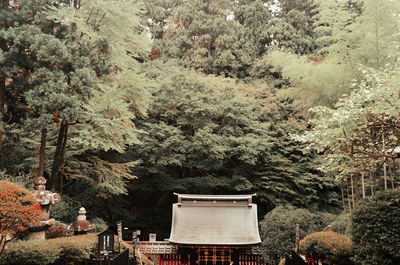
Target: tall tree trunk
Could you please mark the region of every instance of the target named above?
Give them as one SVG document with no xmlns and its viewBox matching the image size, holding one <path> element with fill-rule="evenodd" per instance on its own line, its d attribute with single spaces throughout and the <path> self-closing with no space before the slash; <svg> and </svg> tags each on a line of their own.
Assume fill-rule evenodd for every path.
<svg viewBox="0 0 400 265">
<path fill-rule="evenodd" d="M 65 152 L 67 143 L 68 135 L 68 128 L 69 126 L 67 122 L 66 122 L 64 138 L 62 149 L 62 161 L 59 172 L 58 175 L 59 173 L 60 184 L 60 186 L 59 190 L 61 195 L 63 190 L 63 184 L 64 176 L 65 175 L 61 174 L 61 170 L 64 166 L 65 158 Z"/>
<path fill-rule="evenodd" d="M 62 120 L 59 131 L 57 142 L 56 151 L 55 151 L 50 180 L 50 185 L 48 185 L 52 188 L 59 189 L 57 190 L 61 193 L 62 191 L 62 176 L 60 176 L 60 170 L 62 167 L 64 163 L 65 151 L 65 147 L 67 143 L 68 131 L 68 122 L 64 120 Z"/>
<path fill-rule="evenodd" d="M 351 205 L 351 201 L 350 194 L 348 190 L 348 187 L 346 187 L 347 198 L 349 210 L 349 213 L 353 212 L 352 211 Z"/>
<path fill-rule="evenodd" d="M 5 97 L 5 76 L 1 75 L 0 78 L 0 153 L 1 153 L 3 146 L 3 136 L 5 132 L 4 123 L 4 115 Z"/>
<path fill-rule="evenodd" d="M 384 128 L 382 124 L 382 143 L 384 155 L 383 173 L 384 173 L 384 187 L 386 191 L 387 189 L 387 180 L 386 163 L 386 156 L 385 143 L 384 132 Z"/>
<path fill-rule="evenodd" d="M 351 190 L 352 202 L 353 209 L 355 209 L 355 203 L 354 188 L 353 179 L 353 175 L 350 175 L 351 186 Z"/>
<path fill-rule="evenodd" d="M 377 186 L 376 181 L 376 175 L 375 177 L 373 176 L 372 175 L 373 179 L 373 183 L 371 185 L 371 196 L 375 195 L 374 194 L 374 187 L 376 187 Z"/>
<path fill-rule="evenodd" d="M 356 175 L 354 180 L 355 188 L 354 186 L 355 192 L 355 203 L 356 207 L 354 208 L 358 208 L 359 204 L 359 190 L 358 192 L 359 186 L 359 179 L 358 175 Z"/>
<path fill-rule="evenodd" d="M 42 129 L 41 134 L 41 138 L 39 154 L 39 176 L 42 177 L 44 176 L 44 170 L 45 152 L 47 136 L 47 129 Z"/>
<path fill-rule="evenodd" d="M 5 132 L 4 129 L 4 114 L 5 98 L 6 82 L 6 78 L 4 75 L 0 75 L 0 156 L 3 146 L 3 137 Z M 9 7 L 9 0 L 1 0 L 0 7 L 2 9 L 8 9 Z M 7 42 L 4 40 L 0 40 L 0 48 L 4 53 L 7 49 Z M 1 21 L 0 23 L 1 27 L 0 25 L 1 30 L 6 30 L 7 28 L 7 24 L 5 21 Z"/>
<path fill-rule="evenodd" d="M 391 163 L 388 163 L 389 177 L 390 175 L 391 185 L 392 189 L 393 189 L 395 188 L 394 183 L 394 179 L 392 171 L 390 164 Z"/>
<path fill-rule="evenodd" d="M 376 58 L 377 68 L 378 70 L 380 65 L 379 50 L 379 32 L 378 21 L 379 23 L 378 16 L 378 7 L 376 4 L 375 9 L 375 28 L 376 48 Z"/>
<path fill-rule="evenodd" d="M 365 180 L 364 173 L 361 173 L 361 177 L 362 191 L 362 196 L 364 200 L 365 198 Z"/>
<path fill-rule="evenodd" d="M 345 199 L 344 195 L 343 182 L 340 183 L 341 195 L 343 207 L 343 211 L 346 212 L 346 206 Z"/>
</svg>

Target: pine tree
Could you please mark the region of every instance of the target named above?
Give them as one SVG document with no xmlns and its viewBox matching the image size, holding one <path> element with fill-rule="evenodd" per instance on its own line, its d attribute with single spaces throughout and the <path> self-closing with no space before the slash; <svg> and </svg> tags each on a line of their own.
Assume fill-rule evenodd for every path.
<svg viewBox="0 0 400 265">
<path fill-rule="evenodd" d="M 272 39 L 268 27 L 269 23 L 272 18 L 271 13 L 267 6 L 262 1 L 256 0 L 258 1 L 239 1 L 238 5 L 235 7 L 234 16 L 235 20 L 240 23 L 240 32 L 238 42 L 235 46 L 235 50 L 234 52 L 240 66 L 235 75 L 240 78 L 248 77 L 251 68 L 255 61 L 264 55 L 271 44 Z"/>
<path fill-rule="evenodd" d="M 272 37 L 273 40 L 272 45 L 299 54 L 312 54 L 315 48 L 315 43 L 313 35 L 314 22 L 314 18 L 316 10 L 316 5 L 313 0 L 280 0 L 278 1 L 267 1 L 270 5 L 274 3 L 278 5 L 274 13 L 275 18 L 269 23 L 268 28 L 269 33 Z"/>
<path fill-rule="evenodd" d="M 231 70 L 237 68 L 236 58 L 233 52 L 233 46 L 237 39 L 237 24 L 233 19 L 229 19 L 233 9 L 231 2 L 228 0 L 209 0 L 205 1 L 199 0 L 189 0 L 191 1 L 173 2 L 177 3 L 170 13 L 162 9 L 167 17 L 163 17 L 164 29 L 163 37 L 159 38 L 161 34 L 156 34 L 152 37 L 158 38 L 154 41 L 153 49 L 163 61 L 174 59 L 178 61 L 180 65 L 198 70 L 207 74 L 211 74 L 230 75 Z M 157 17 L 151 25 L 157 28 L 153 30 L 160 32 L 160 18 Z M 153 17 L 159 13 L 152 12 Z"/>
<path fill-rule="evenodd" d="M 48 2 L 26 1 L 18 1 L 18 9 L 8 10 L 14 20 L 9 23 L 18 23 L 18 27 L 13 27 L 4 32 L 3 39 L 7 41 L 9 50 L 3 54 L 5 65 L 3 69 L 9 81 L 6 88 L 13 97 L 9 97 L 10 107 L 14 102 L 21 110 L 13 118 L 17 121 L 15 128 L 22 135 L 20 139 L 26 147 L 31 148 L 40 141 L 39 164 L 39 174 L 50 173 L 50 184 L 55 185 L 61 190 L 66 168 L 65 164 L 66 158 L 74 159 L 75 163 L 81 159 L 84 164 L 96 157 L 96 153 L 110 151 L 123 152 L 126 146 L 137 142 L 137 135 L 132 122 L 136 115 L 145 115 L 148 97 L 146 90 L 147 82 L 145 77 L 139 73 L 139 62 L 148 53 L 149 42 L 141 22 L 143 7 L 132 3 L 113 1 L 99 1 L 87 3 L 81 6 L 71 3 L 49 6 Z M 115 181 L 117 193 L 124 190 L 124 182 Z M 129 22 L 129 26 L 121 28 L 118 19 Z M 41 130 L 42 138 L 38 139 L 31 134 Z M 54 159 L 51 167 L 46 166 L 44 161 Z M 34 161 L 28 155 L 26 160 L 28 164 Z M 51 157 L 45 154 L 46 149 L 52 152 Z M 21 131 L 21 125 L 29 130 Z M 125 180 L 126 175 L 120 177 Z M 70 145 L 68 139 L 72 140 Z"/>
<path fill-rule="evenodd" d="M 70 128 L 70 145 L 66 146 L 70 149 L 71 163 L 65 165 L 65 173 L 66 177 L 80 176 L 87 180 L 92 177 L 108 179 L 109 191 L 103 193 L 101 189 L 97 190 L 101 196 L 108 196 L 125 193 L 125 180 L 134 178 L 128 174 L 112 174 L 113 167 L 108 165 L 107 161 L 100 162 L 99 158 L 107 160 L 107 156 L 97 154 L 101 152 L 112 152 L 123 153 L 126 147 L 138 143 L 137 134 L 133 121 L 136 115 L 145 115 L 148 99 L 148 95 L 146 91 L 147 79 L 139 73 L 139 65 L 148 52 L 150 43 L 146 35 L 142 21 L 143 7 L 132 2 L 106 1 L 89 2 L 79 7 L 69 6 L 54 10 L 53 18 L 58 20 L 61 24 L 69 26 L 72 38 L 91 39 L 90 45 L 96 47 L 96 53 L 102 56 L 95 61 L 103 75 L 98 81 L 90 99 L 85 105 L 81 106 L 82 114 L 77 124 Z M 77 174 L 76 168 L 86 168 L 87 175 Z M 98 166 L 105 165 L 102 170 L 91 170 L 87 165 Z M 132 163 L 118 164 L 127 171 Z M 121 23 L 126 23 L 127 27 L 120 27 Z M 111 179 L 105 175 L 112 175 Z M 107 174 L 106 169 L 110 170 Z M 103 187 L 107 185 L 103 183 Z"/>
</svg>

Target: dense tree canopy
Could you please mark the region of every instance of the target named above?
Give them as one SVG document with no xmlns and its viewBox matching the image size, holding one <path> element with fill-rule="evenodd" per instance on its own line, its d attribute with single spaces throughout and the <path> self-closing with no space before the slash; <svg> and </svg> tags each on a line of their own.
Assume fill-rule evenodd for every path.
<svg viewBox="0 0 400 265">
<path fill-rule="evenodd" d="M 256 193 L 260 220 L 267 213 L 282 205 L 291 205 L 312 211 L 338 213 L 341 199 L 343 211 L 354 213 L 361 203 L 379 190 L 395 188 L 400 184 L 398 117 L 399 71 L 398 47 L 400 27 L 399 15 L 400 7 L 396 1 L 384 0 L 133 0 L 126 1 L 108 0 L 54 1 L 50 0 L 17 0 L 0 2 L 0 177 L 30 186 L 32 176 L 42 175 L 48 179 L 49 188 L 64 194 L 67 199 L 60 209 L 84 204 L 92 217 L 100 217 L 109 223 L 122 219 L 135 225 L 145 223 L 148 229 L 167 237 L 173 192 L 225 194 Z M 263 252 L 270 261 L 277 262 L 282 255 L 271 248 Z M 335 221 L 348 233 L 341 218 Z"/>
</svg>

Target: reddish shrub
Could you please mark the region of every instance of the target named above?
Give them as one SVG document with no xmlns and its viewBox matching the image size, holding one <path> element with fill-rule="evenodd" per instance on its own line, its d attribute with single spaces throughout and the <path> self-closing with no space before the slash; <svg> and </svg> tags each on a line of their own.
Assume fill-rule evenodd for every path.
<svg viewBox="0 0 400 265">
<path fill-rule="evenodd" d="M 322 260 L 329 264 L 351 264 L 350 260 L 352 248 L 352 240 L 348 237 L 332 231 L 327 231 L 325 232 L 318 232 L 310 234 L 300 241 L 300 253 L 309 255 L 313 258 L 317 260 Z"/>
<path fill-rule="evenodd" d="M 65 224 L 59 222 L 55 222 L 46 232 L 46 237 L 47 239 L 63 237 L 70 235 L 70 234 L 67 229 Z"/>
<path fill-rule="evenodd" d="M 36 223 L 40 221 L 40 209 L 35 206 L 36 202 L 34 197 L 30 191 L 23 187 L 8 181 L 1 180 L 0 183 L 0 256 L 1 256 L 6 244 L 12 239 L 26 230 L 32 223 Z"/>
</svg>

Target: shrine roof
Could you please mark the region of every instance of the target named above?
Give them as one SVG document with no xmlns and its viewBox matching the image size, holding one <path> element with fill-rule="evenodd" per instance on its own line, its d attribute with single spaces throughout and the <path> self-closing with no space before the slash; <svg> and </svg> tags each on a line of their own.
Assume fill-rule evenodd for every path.
<svg viewBox="0 0 400 265">
<path fill-rule="evenodd" d="M 173 204 L 173 213 L 171 231 L 169 242 L 177 244 L 204 245 L 252 245 L 261 243 L 258 229 L 257 214 L 257 205 L 252 203 L 252 195 L 204 195 L 182 194 L 174 194 L 178 196 L 178 203 Z"/>
</svg>

